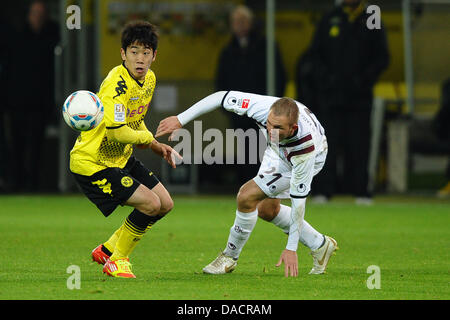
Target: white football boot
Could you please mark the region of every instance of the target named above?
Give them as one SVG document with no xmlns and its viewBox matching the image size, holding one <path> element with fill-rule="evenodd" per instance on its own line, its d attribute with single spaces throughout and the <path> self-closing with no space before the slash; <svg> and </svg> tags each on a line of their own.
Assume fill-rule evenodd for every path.
<svg viewBox="0 0 450 320">
<path fill-rule="evenodd" d="M 205 267 L 203 268 L 203 272 L 209 274 L 221 274 L 230 273 L 234 270 L 237 265 L 237 261 L 221 252 L 217 258 Z"/>
<path fill-rule="evenodd" d="M 309 273 L 310 274 L 324 274 L 331 255 L 335 254 L 335 251 L 339 249 L 336 240 L 328 236 L 325 236 L 325 243 L 319 248 L 315 250 L 311 250 L 311 254 L 313 258 L 313 267 Z"/>
</svg>

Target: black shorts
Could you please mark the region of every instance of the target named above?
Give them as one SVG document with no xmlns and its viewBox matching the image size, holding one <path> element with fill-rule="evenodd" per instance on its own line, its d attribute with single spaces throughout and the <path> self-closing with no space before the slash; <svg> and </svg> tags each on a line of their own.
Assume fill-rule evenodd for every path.
<svg viewBox="0 0 450 320">
<path fill-rule="evenodd" d="M 140 184 L 142 184 L 151 189 L 159 183 L 159 179 L 138 160 L 132 156 L 123 169 L 115 167 L 102 170 L 90 176 L 80 175 L 72 172 L 78 184 L 81 188 L 84 194 L 98 207 L 105 217 L 109 216 L 119 205 L 123 205 L 133 194 Z"/>
</svg>

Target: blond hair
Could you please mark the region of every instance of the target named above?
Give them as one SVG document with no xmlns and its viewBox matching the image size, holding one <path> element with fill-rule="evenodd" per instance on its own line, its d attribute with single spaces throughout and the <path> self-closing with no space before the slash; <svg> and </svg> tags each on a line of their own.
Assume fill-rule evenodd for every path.
<svg viewBox="0 0 450 320">
<path fill-rule="evenodd" d="M 292 98 L 287 97 L 283 97 L 279 99 L 271 106 L 270 111 L 274 113 L 275 116 L 285 116 L 289 119 L 290 125 L 291 125 L 298 122 L 299 112 L 298 107 L 296 103 Z"/>
</svg>

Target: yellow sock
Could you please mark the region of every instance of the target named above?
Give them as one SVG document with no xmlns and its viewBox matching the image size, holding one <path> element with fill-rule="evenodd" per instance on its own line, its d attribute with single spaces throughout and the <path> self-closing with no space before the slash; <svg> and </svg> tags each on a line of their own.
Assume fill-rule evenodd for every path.
<svg viewBox="0 0 450 320">
<path fill-rule="evenodd" d="M 112 253 L 114 250 L 118 239 L 123 228 L 123 224 L 120 228 L 115 231 L 113 235 L 104 243 L 103 242 L 104 247 Z"/>
<path fill-rule="evenodd" d="M 128 257 L 134 249 L 138 242 L 143 236 L 146 230 L 139 228 L 132 223 L 127 219 L 124 223 L 121 228 L 122 229 L 116 243 L 113 253 L 110 258 L 111 262 L 120 259 L 128 258 Z"/>
</svg>

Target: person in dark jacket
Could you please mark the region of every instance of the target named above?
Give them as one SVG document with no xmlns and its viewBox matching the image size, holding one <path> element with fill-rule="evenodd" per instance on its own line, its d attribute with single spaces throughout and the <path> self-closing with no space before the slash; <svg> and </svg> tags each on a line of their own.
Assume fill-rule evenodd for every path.
<svg viewBox="0 0 450 320">
<path fill-rule="evenodd" d="M 338 191 L 353 194 L 356 198 L 356 202 L 370 204 L 372 200 L 372 195 L 368 188 L 368 164 L 370 145 L 370 121 L 373 97 L 373 88 L 380 75 L 387 67 L 389 63 L 389 55 L 385 30 L 382 23 L 379 29 L 368 28 L 367 19 L 371 16 L 367 11 L 367 2 L 360 0 L 344 0 L 342 4 L 324 16 L 319 23 L 310 47 L 314 66 L 314 86 L 317 91 L 315 96 L 317 105 L 314 109 L 326 129 L 329 147 L 328 159 L 323 172 L 319 175 L 313 188 L 313 192 L 322 201 L 326 201 Z M 343 176 L 338 179 L 338 159 L 342 156 L 343 163 Z"/>
<path fill-rule="evenodd" d="M 7 126 L 7 110 L 8 108 L 6 99 L 5 98 L 0 106 L 0 192 L 8 191 L 8 185 L 10 176 L 8 173 L 8 156 L 11 142 L 10 144 L 8 137 L 9 126 Z M 7 88 L 7 77 L 9 61 L 9 52 L 8 47 L 10 42 L 11 32 L 9 24 L 8 24 L 0 20 L 0 33 L 3 40 L 0 50 L 0 88 Z M 9 95 L 6 91 L 5 96 Z"/>
<path fill-rule="evenodd" d="M 222 50 L 219 59 L 215 82 L 216 86 L 216 90 L 236 90 L 266 95 L 267 94 L 266 79 L 266 39 L 261 33 L 254 20 L 253 14 L 251 10 L 243 5 L 239 5 L 230 13 L 230 21 L 232 32 L 232 36 L 229 42 Z M 284 93 L 286 85 L 286 73 L 277 44 L 275 48 L 276 90 L 275 95 L 281 97 Z"/>
<path fill-rule="evenodd" d="M 8 79 L 9 85 L 8 93 L 10 120 L 12 127 L 12 150 L 10 163 L 14 164 L 15 191 L 36 191 L 39 186 L 39 178 L 42 167 L 41 159 L 46 128 L 52 120 L 54 123 L 58 115 L 54 100 L 54 49 L 59 41 L 59 29 L 57 24 L 49 19 L 46 3 L 38 0 L 31 3 L 23 30 L 19 30 L 11 46 L 10 62 Z"/>
<path fill-rule="evenodd" d="M 433 124 L 433 130 L 436 135 L 440 141 L 444 142 L 448 147 L 450 144 L 450 84 L 450 78 L 443 82 L 441 93 L 441 105 L 432 122 Z M 437 196 L 441 198 L 445 198 L 450 197 L 450 156 L 447 165 L 446 174 L 447 184 L 438 191 Z"/>
<path fill-rule="evenodd" d="M 232 34 L 230 41 L 222 50 L 219 57 L 218 62 L 215 81 L 215 87 L 216 91 L 223 91 L 231 90 L 247 92 L 264 95 L 268 94 L 267 90 L 266 79 L 267 64 L 266 59 L 266 39 L 259 29 L 255 21 L 253 13 L 249 8 L 243 5 L 238 5 L 232 11 L 230 15 L 230 23 Z M 276 44 L 275 49 L 275 96 L 283 97 L 286 86 L 286 73 L 278 46 Z M 230 120 L 233 129 L 243 129 L 244 131 L 250 128 L 258 130 L 258 128 L 253 121 L 246 117 L 242 117 L 235 114 L 226 112 L 226 115 Z M 254 163 L 254 170 L 248 168 L 248 160 L 245 161 L 247 165 L 236 165 L 234 172 L 238 172 L 239 185 L 253 177 L 259 165 Z M 250 159 L 248 153 L 249 148 L 247 143 L 246 149 L 247 153 L 246 159 Z"/>
<path fill-rule="evenodd" d="M 297 62 L 295 75 L 296 91 L 297 100 L 306 106 L 314 113 L 318 113 L 316 99 L 317 91 L 315 87 L 314 74 L 314 58 L 310 49 L 308 49 L 301 54 Z"/>
</svg>

